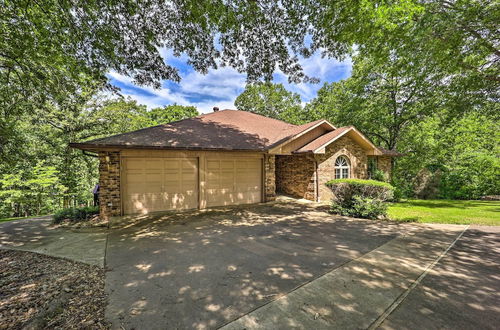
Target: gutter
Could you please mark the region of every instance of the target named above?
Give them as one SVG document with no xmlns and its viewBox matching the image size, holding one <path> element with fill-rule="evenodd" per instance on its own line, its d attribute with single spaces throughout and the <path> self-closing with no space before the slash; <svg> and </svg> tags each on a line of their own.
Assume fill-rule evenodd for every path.
<svg viewBox="0 0 500 330">
<path fill-rule="evenodd" d="M 95 157 L 93 158 L 98 158 L 99 156 L 95 153 L 90 152 L 86 150 L 82 150 L 82 153 L 86 156 Z"/>
<path fill-rule="evenodd" d="M 141 149 L 164 150 L 186 150 L 209 151 L 231 151 L 254 152 L 261 152 L 265 153 L 268 152 L 268 148 L 256 149 L 245 149 L 223 148 L 216 148 L 192 147 L 179 147 L 157 146 L 151 146 L 129 145 L 111 145 L 103 144 L 95 145 L 97 144 L 79 143 L 69 143 L 70 147 L 82 150 L 89 150 L 92 152 L 96 152 L 92 150 L 117 149 Z"/>
</svg>

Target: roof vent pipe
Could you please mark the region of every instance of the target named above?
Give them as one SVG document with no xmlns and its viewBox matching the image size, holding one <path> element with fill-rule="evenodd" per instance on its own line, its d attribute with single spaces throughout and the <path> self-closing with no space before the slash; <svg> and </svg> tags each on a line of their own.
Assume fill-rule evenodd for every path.
<svg viewBox="0 0 500 330">
<path fill-rule="evenodd" d="M 213 107 L 213 111 L 215 112 L 219 111 L 219 107 Z"/>
</svg>

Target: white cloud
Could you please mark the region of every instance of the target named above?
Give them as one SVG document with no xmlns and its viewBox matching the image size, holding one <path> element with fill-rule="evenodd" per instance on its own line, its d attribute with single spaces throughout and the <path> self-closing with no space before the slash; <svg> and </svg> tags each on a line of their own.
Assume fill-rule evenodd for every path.
<svg viewBox="0 0 500 330">
<path fill-rule="evenodd" d="M 311 56 L 311 57 L 299 60 L 306 75 L 317 78 L 321 81 L 316 84 L 303 83 L 297 84 L 289 84 L 286 77 L 283 73 L 278 72 L 276 81 L 283 83 L 286 88 L 291 91 L 299 94 L 305 103 L 315 97 L 317 92 L 325 82 L 331 82 L 340 80 L 350 76 L 351 73 L 352 63 L 350 59 L 340 62 L 336 59 L 322 58 L 321 53 L 317 52 Z"/>
<path fill-rule="evenodd" d="M 211 112 L 215 105 L 221 109 L 228 108 L 234 108 L 234 100 L 244 89 L 246 76 L 229 67 L 210 70 L 206 75 L 193 71 L 186 63 L 188 57 L 184 56 L 178 58 L 173 56 L 171 51 L 162 49 L 161 53 L 167 63 L 179 67 L 182 80 L 179 84 L 165 82 L 162 88 L 157 90 L 146 86 L 137 86 L 132 83 L 132 79 L 111 71 L 109 75 L 122 89 L 121 94 L 130 97 L 151 108 L 174 103 L 185 105 L 194 105 L 203 113 Z M 298 93 L 301 97 L 303 102 L 307 102 L 314 97 L 324 82 L 336 81 L 348 77 L 352 65 L 350 61 L 339 62 L 333 59 L 322 58 L 319 52 L 308 58 L 300 61 L 306 74 L 320 79 L 320 84 L 289 84 L 285 75 L 279 71 L 275 76 L 275 82 L 283 83 L 288 90 Z"/>
</svg>

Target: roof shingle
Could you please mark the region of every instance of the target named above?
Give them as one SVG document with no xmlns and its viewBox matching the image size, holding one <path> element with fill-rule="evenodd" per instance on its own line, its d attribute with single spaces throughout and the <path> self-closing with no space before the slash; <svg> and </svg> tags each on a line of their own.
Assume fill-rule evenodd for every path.
<svg viewBox="0 0 500 330">
<path fill-rule="evenodd" d="M 382 154 L 386 156 L 397 157 L 403 156 L 403 154 L 395 150 L 390 150 L 379 147 L 378 146 L 379 152 L 380 150 Z"/>
<path fill-rule="evenodd" d="M 98 139 L 80 143 L 74 143 L 70 145 L 78 148 L 93 147 L 158 148 L 181 149 L 230 150 L 266 150 L 281 143 L 307 129 L 321 122 L 321 120 L 298 126 L 249 112 L 233 110 L 223 110 L 216 112 L 174 122 Z"/>
</svg>

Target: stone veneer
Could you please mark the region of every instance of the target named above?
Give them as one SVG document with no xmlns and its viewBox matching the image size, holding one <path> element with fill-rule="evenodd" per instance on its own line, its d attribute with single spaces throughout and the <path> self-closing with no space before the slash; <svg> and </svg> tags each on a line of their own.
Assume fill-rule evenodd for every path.
<svg viewBox="0 0 500 330">
<path fill-rule="evenodd" d="M 100 189 L 99 193 L 100 215 L 101 219 L 109 220 L 109 217 L 121 215 L 120 178 L 120 152 L 99 152 L 99 183 Z"/>
<path fill-rule="evenodd" d="M 329 201 L 332 197 L 332 192 L 325 184 L 330 180 L 335 179 L 335 174 L 334 167 L 336 158 L 342 155 L 347 157 L 349 160 L 351 169 L 350 178 L 367 179 L 368 175 L 368 157 L 365 150 L 349 137 L 344 136 L 327 146 L 325 154 L 316 154 L 315 157 L 318 163 L 318 179 L 319 201 Z"/>
<path fill-rule="evenodd" d="M 350 178 L 367 179 L 368 157 L 364 149 L 347 136 L 343 136 L 328 146 L 326 150 L 325 154 L 307 155 L 289 155 L 277 156 L 276 161 L 276 190 L 279 192 L 301 198 L 305 198 L 311 200 L 315 200 L 316 195 L 315 190 L 318 189 L 318 196 L 319 201 L 327 201 L 331 199 L 332 194 L 329 188 L 325 185 L 329 180 L 334 179 L 334 167 L 335 161 L 338 156 L 343 155 L 349 159 L 351 166 Z M 315 175 L 316 165 L 317 167 L 317 180 Z"/>
<path fill-rule="evenodd" d="M 392 158 L 388 156 L 381 156 L 377 157 L 377 165 L 378 169 L 388 174 L 388 177 L 391 178 L 392 166 Z"/>
<path fill-rule="evenodd" d="M 278 155 L 276 158 L 276 189 L 278 192 L 300 198 L 305 198 L 311 200 L 315 200 L 315 162 L 309 155 Z"/>
<path fill-rule="evenodd" d="M 265 187 L 265 194 L 264 198 L 266 202 L 270 201 L 274 201 L 276 198 L 276 186 L 275 165 L 276 157 L 273 155 L 266 155 L 264 159 L 264 167 L 265 177 L 264 181 Z"/>
</svg>

